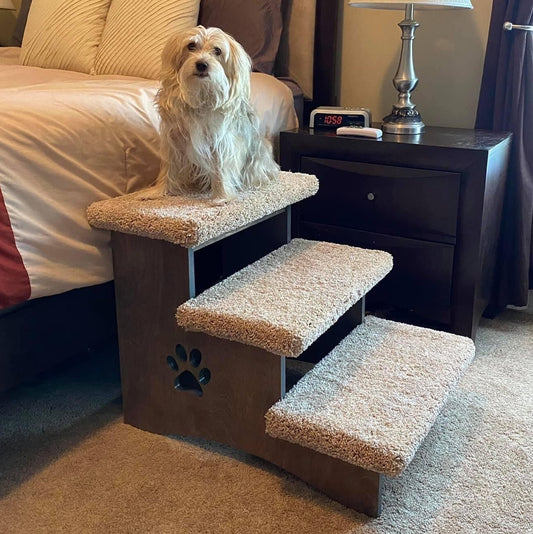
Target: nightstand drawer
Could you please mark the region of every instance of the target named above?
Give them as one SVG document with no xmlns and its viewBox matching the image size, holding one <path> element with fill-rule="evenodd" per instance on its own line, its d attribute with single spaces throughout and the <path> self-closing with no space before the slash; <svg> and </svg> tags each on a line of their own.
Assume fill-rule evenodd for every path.
<svg viewBox="0 0 533 534">
<path fill-rule="evenodd" d="M 431 240 L 455 244 L 460 183 L 460 173 L 363 163 L 343 160 L 301 157 L 301 172 L 318 175 L 320 185 L 318 193 L 302 203 L 301 219 L 305 221 L 341 226 L 381 233 Z"/>
<path fill-rule="evenodd" d="M 313 223 L 301 222 L 299 235 L 303 238 L 348 244 L 365 248 L 383 250 L 392 254 L 394 267 L 373 291 L 376 293 L 386 295 L 389 301 L 407 306 L 413 306 L 430 304 L 448 307 L 451 303 L 454 255 L 455 247 L 451 245 L 411 239 Z"/>
</svg>

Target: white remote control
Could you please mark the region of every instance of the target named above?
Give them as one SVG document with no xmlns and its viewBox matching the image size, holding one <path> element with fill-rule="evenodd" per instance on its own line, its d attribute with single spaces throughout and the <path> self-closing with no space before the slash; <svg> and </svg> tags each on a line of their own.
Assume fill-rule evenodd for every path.
<svg viewBox="0 0 533 534">
<path fill-rule="evenodd" d="M 349 126 L 345 127 L 341 127 L 337 128 L 336 133 L 337 135 L 346 136 L 360 136 L 374 138 L 381 138 L 383 133 L 381 129 L 374 128 L 370 127 L 364 127 Z"/>
</svg>

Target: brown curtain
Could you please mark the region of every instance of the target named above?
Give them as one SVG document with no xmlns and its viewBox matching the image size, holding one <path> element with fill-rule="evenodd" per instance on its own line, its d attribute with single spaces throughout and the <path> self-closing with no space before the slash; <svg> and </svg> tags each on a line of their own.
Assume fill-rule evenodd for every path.
<svg viewBox="0 0 533 534">
<path fill-rule="evenodd" d="M 513 132 L 513 142 L 504 207 L 497 277 L 494 298 L 491 307 L 494 312 L 509 304 L 520 306 L 527 305 L 528 288 L 533 287 L 533 246 L 532 239 L 533 217 L 533 33 L 520 30 L 505 31 L 502 26 L 506 21 L 523 25 L 533 25 L 533 0 L 494 0 L 476 122 L 476 128 Z"/>
</svg>

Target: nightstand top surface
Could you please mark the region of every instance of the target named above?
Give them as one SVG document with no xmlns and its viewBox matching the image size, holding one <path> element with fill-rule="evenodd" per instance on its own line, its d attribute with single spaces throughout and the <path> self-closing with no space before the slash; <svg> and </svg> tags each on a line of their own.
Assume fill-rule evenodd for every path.
<svg viewBox="0 0 533 534">
<path fill-rule="evenodd" d="M 512 138 L 511 132 L 496 132 L 488 130 L 483 130 L 439 127 L 426 127 L 424 133 L 417 135 L 400 135 L 383 133 L 382 139 L 375 139 L 364 137 L 357 137 L 337 136 L 335 130 L 317 128 L 313 129 L 305 127 L 281 133 L 306 135 L 320 138 L 324 141 L 333 138 L 348 141 L 364 141 L 376 143 L 385 143 L 419 145 L 430 147 L 457 148 L 468 150 L 490 150 L 502 142 Z M 381 123 L 374 123 L 372 127 L 381 128 Z"/>
</svg>

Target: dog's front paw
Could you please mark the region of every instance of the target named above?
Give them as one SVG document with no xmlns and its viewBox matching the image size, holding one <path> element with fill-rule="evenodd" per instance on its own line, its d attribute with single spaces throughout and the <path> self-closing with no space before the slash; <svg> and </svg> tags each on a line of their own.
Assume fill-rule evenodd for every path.
<svg viewBox="0 0 533 534">
<path fill-rule="evenodd" d="M 229 203 L 232 199 L 233 198 L 215 198 L 211 200 L 211 204 L 214 206 L 223 206 Z"/>
</svg>

